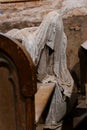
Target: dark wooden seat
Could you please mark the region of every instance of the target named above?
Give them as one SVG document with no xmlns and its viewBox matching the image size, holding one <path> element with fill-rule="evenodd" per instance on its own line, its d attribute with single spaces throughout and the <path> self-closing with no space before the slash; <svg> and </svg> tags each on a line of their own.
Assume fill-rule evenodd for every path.
<svg viewBox="0 0 87 130">
<path fill-rule="evenodd" d="M 10 38 L 9 38 L 2 34 L 0 34 L 0 130 L 35 130 L 35 105 L 34 101 L 35 94 L 37 90 L 35 71 L 35 69 L 34 65 L 30 56 L 22 46 L 21 44 L 20 44 L 16 41 Z"/>
</svg>

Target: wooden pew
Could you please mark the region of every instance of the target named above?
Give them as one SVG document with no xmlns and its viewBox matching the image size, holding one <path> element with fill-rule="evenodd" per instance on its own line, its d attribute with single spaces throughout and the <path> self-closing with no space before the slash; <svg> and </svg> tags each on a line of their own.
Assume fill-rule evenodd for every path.
<svg viewBox="0 0 87 130">
<path fill-rule="evenodd" d="M 47 105 L 47 104 L 49 101 L 53 91 L 54 91 L 55 85 L 55 83 L 48 83 L 44 84 L 38 84 L 36 85 L 40 87 L 36 87 L 38 88 L 36 95 L 35 93 L 35 121 L 37 125 L 39 121 L 41 116 L 42 116 L 43 111 L 44 113 L 45 108 Z"/>
<path fill-rule="evenodd" d="M 35 94 L 37 90 L 36 79 L 35 73 L 35 69 L 34 65 L 30 56 L 22 46 L 16 41 L 3 35 L 4 34 L 0 34 L 0 130 L 35 130 L 35 105 L 34 100 Z"/>
</svg>

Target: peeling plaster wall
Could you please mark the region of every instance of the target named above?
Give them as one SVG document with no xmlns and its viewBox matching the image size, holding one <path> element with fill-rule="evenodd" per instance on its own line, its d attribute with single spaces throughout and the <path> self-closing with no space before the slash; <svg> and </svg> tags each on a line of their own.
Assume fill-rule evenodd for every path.
<svg viewBox="0 0 87 130">
<path fill-rule="evenodd" d="M 69 17 L 68 19 L 64 19 L 64 26 L 66 34 L 68 39 L 67 54 L 67 59 L 68 67 L 73 73 L 76 81 L 77 79 L 78 83 L 80 79 L 80 72 L 79 68 L 80 68 L 79 64 L 78 51 L 79 48 L 82 43 L 86 40 L 87 40 L 87 15 L 83 16 L 77 16 Z"/>
</svg>

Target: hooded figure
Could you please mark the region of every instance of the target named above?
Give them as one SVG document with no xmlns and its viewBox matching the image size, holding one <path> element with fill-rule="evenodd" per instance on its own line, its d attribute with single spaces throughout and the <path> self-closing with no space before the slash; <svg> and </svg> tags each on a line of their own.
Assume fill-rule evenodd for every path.
<svg viewBox="0 0 87 130">
<path fill-rule="evenodd" d="M 67 40 L 66 36 L 64 32 L 63 24 L 61 16 L 59 15 L 57 11 L 52 11 L 46 15 L 39 27 L 31 28 L 25 28 L 20 30 L 16 29 L 10 31 L 6 34 L 16 39 L 20 40 L 22 44 L 30 54 L 35 65 L 37 69 L 37 81 L 44 83 L 53 82 L 55 83 L 55 88 L 50 105 L 48 113 L 46 119 L 45 124 L 45 128 L 54 129 L 58 127 L 59 125 L 59 121 L 63 118 L 66 113 L 66 109 L 67 109 L 65 97 L 71 97 L 73 91 L 74 83 L 72 78 L 67 68 L 66 54 Z"/>
</svg>

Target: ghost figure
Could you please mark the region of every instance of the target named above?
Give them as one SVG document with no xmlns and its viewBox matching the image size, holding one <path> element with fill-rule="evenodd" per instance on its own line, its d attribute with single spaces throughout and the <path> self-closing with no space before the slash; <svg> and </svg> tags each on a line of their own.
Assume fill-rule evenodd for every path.
<svg viewBox="0 0 87 130">
<path fill-rule="evenodd" d="M 71 97 L 73 91 L 74 83 L 72 78 L 67 68 L 66 54 L 67 40 L 66 36 L 64 32 L 63 24 L 62 19 L 60 15 L 57 11 L 53 11 L 49 13 L 48 13 L 42 21 L 42 22 L 39 27 L 25 28 L 20 30 L 16 29 L 10 31 L 5 34 L 8 35 L 9 35 L 14 38 L 20 40 L 23 46 L 24 46 L 31 56 L 34 63 L 37 69 L 37 81 L 44 83 L 52 82 L 55 83 L 55 88 L 50 105 L 48 113 L 46 119 L 45 124 L 45 128 L 54 129 L 60 126 L 59 121 L 63 118 L 66 113 L 66 109 L 67 109 L 66 105 L 66 101 L 64 97 Z"/>
</svg>

